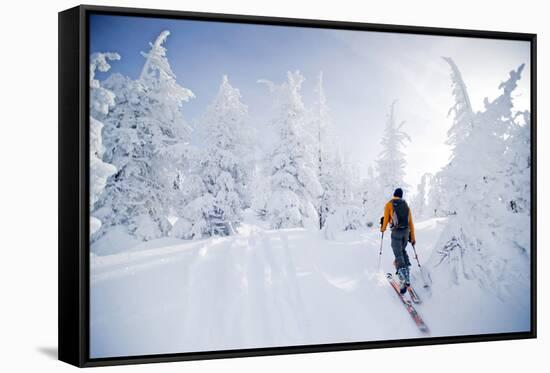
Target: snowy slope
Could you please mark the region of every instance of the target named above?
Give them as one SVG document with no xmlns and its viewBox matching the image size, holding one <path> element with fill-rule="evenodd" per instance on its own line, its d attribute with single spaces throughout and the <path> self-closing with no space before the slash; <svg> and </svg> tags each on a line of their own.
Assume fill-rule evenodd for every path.
<svg viewBox="0 0 550 373">
<path fill-rule="evenodd" d="M 251 219 L 251 223 L 241 226 L 238 235 L 197 241 L 157 240 L 123 253 L 91 257 L 91 357 L 99 357 L 314 344 L 423 337 L 380 272 L 377 272 L 380 233 L 376 230 L 343 233 L 335 240 L 326 240 L 321 233 L 298 229 L 267 230 Z M 474 282 L 457 287 L 433 278 L 434 284 L 429 295 L 416 280 L 417 289 L 425 303 L 416 307 L 430 328 L 432 336 L 441 336 L 529 330 L 529 299 L 519 302 L 513 298 L 499 297 L 482 289 Z M 427 258 L 442 227 L 442 218 L 417 223 L 418 250 L 421 258 Z M 393 257 L 386 236 L 382 264 L 384 271 L 391 270 Z M 413 283 L 418 274 L 413 265 Z"/>
</svg>

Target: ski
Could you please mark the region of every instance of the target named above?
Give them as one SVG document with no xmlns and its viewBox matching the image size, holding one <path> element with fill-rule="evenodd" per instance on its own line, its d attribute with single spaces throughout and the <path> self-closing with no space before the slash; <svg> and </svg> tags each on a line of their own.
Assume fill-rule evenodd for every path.
<svg viewBox="0 0 550 373">
<path fill-rule="evenodd" d="M 413 306 L 411 302 L 404 297 L 400 292 L 400 287 L 394 279 L 391 273 L 387 273 L 386 277 L 392 287 L 400 298 L 406 309 L 413 319 L 413 320 L 421 332 L 425 333 L 429 333 L 429 329 Z"/>
<path fill-rule="evenodd" d="M 412 301 L 416 304 L 421 304 L 422 302 L 420 298 L 417 293 L 412 286 L 409 286 L 407 289 Z"/>
</svg>

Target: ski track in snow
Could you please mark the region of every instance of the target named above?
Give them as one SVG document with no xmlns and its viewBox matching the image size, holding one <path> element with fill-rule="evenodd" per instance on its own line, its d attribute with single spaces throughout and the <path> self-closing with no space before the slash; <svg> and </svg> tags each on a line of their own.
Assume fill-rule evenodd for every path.
<svg viewBox="0 0 550 373">
<path fill-rule="evenodd" d="M 333 241 L 322 238 L 321 234 L 300 229 L 266 230 L 254 225 L 243 225 L 236 236 L 195 241 L 107 256 L 92 256 L 90 289 L 91 343 L 91 357 L 98 357 L 234 349 L 425 337 L 415 325 L 382 274 L 377 271 L 380 234 L 377 230 L 350 234 Z M 414 285 L 425 303 L 415 306 L 434 336 L 514 331 L 529 327 L 518 321 L 527 311 L 520 305 L 515 305 L 510 316 L 496 317 L 495 312 L 501 312 L 504 303 L 497 298 L 488 296 L 477 288 L 469 287 L 461 293 L 451 293 L 441 284 L 434 284 L 432 295 L 422 288 L 414 261 L 412 271 Z M 428 242 L 439 233 L 438 219 L 417 223 L 417 236 Z M 393 261 L 388 234 L 384 241 L 383 270 L 391 270 Z M 431 247 L 418 243 L 419 256 L 427 258 Z"/>
</svg>

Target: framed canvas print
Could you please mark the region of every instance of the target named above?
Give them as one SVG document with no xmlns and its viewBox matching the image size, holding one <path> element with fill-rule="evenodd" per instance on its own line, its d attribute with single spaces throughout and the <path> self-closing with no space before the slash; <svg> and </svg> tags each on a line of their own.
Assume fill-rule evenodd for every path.
<svg viewBox="0 0 550 373">
<path fill-rule="evenodd" d="M 88 6 L 81 6 L 59 13 L 59 358 L 76 366 L 90 366 L 528 338 L 536 337 L 536 35 L 530 34 Z"/>
</svg>

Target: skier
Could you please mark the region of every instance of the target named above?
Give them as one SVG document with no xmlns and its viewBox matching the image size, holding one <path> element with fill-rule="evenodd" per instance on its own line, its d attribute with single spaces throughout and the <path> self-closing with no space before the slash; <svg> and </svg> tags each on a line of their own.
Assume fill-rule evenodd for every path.
<svg viewBox="0 0 550 373">
<path fill-rule="evenodd" d="M 388 224 L 390 224 L 391 234 L 391 245 L 395 258 L 394 262 L 400 282 L 400 289 L 401 295 L 405 293 L 410 285 L 409 268 L 411 264 L 406 251 L 407 241 L 410 241 L 413 246 L 416 243 L 411 211 L 403 197 L 403 189 L 397 188 L 394 192 L 392 199 L 385 204 L 381 227 L 381 232 L 385 232 Z"/>
</svg>

